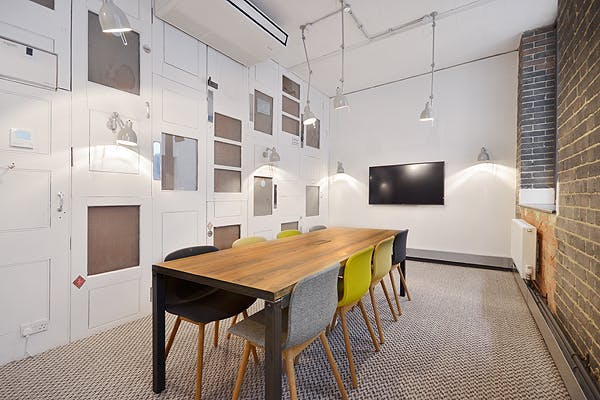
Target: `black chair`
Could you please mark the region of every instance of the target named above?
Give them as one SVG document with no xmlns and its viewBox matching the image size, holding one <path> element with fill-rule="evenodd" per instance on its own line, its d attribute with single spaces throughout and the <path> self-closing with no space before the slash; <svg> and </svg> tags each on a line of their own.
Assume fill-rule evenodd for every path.
<svg viewBox="0 0 600 400">
<path fill-rule="evenodd" d="M 392 273 L 396 269 L 400 276 L 401 281 L 400 296 L 404 296 L 406 291 L 407 298 L 410 302 L 411 297 L 407 287 L 406 280 L 405 281 L 406 267 L 407 239 L 409 230 L 405 229 L 398 232 L 394 238 L 392 260 L 392 268 L 389 273 L 395 298 L 397 305 L 400 316 L 402 314 L 398 294 Z"/>
<path fill-rule="evenodd" d="M 315 225 L 309 228 L 309 232 L 311 232 L 321 230 L 327 229 L 327 226 L 323 225 Z"/>
<path fill-rule="evenodd" d="M 247 317 L 246 309 L 252 305 L 256 300 L 255 298 L 226 291 L 172 277 L 166 277 L 166 311 L 177 316 L 174 326 L 166 345 L 165 360 L 168 355 L 182 320 L 199 326 L 198 332 L 196 384 L 196 390 L 195 399 L 201 399 L 201 393 L 204 341 L 205 325 L 215 321 L 215 343 L 218 336 L 218 321 L 235 316 L 240 313 Z M 178 250 L 167 255 L 164 261 L 168 261 L 219 251 L 215 246 L 195 246 Z M 254 351 L 254 360 L 258 360 L 256 353 Z"/>
</svg>

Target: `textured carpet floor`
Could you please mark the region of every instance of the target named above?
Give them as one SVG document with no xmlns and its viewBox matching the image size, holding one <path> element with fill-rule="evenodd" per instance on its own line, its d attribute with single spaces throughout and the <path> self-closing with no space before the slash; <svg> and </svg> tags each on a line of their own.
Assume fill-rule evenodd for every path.
<svg viewBox="0 0 600 400">
<path fill-rule="evenodd" d="M 337 327 L 329 337 L 332 349 L 351 399 L 567 399 L 568 394 L 541 336 L 518 290 L 511 273 L 408 261 L 408 278 L 413 301 L 400 300 L 404 314 L 394 323 L 381 291 L 377 293 L 378 305 L 382 317 L 386 342 L 379 353 L 375 354 L 359 310 L 349 313 L 350 332 L 360 384 L 358 389 L 352 390 L 341 328 Z M 147 317 L 108 331 L 36 356 L 0 367 L 0 399 L 188 399 L 194 396 L 196 328 L 183 322 L 167 363 L 167 389 L 160 395 L 153 394 L 151 388 L 151 318 Z M 212 338 L 212 325 L 207 331 L 203 391 L 203 399 L 227 399 L 231 396 L 243 343 L 237 339 L 225 340 L 225 323 L 221 329 L 221 344 L 214 349 L 208 338 Z M 340 397 L 318 340 L 304 352 L 296 369 L 299 397 L 303 399 L 334 399 Z M 263 397 L 263 360 L 257 365 L 250 361 L 244 382 L 241 398 L 258 399 Z M 366 310 L 371 310 L 370 301 L 365 299 Z M 290 398 L 285 386 L 284 397 Z M 172 317 L 167 323 L 170 332 Z"/>
</svg>

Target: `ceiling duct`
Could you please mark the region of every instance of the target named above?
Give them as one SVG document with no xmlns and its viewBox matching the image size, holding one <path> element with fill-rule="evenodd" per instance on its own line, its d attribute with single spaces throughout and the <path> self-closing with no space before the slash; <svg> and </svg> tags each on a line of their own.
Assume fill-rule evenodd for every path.
<svg viewBox="0 0 600 400">
<path fill-rule="evenodd" d="M 248 0 L 155 0 L 154 14 L 159 18 L 176 27 L 246 66 L 253 65 L 273 57 L 279 51 L 287 46 L 288 34 L 272 20 Z"/>
</svg>

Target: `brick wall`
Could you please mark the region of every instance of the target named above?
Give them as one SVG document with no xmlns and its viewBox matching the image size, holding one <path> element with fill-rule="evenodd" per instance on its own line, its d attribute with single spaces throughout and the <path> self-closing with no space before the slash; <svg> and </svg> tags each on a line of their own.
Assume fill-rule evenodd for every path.
<svg viewBox="0 0 600 400">
<path fill-rule="evenodd" d="M 520 169 L 520 187 L 525 189 L 544 188 L 555 188 L 556 124 L 556 33 L 554 25 L 525 32 L 522 35 L 519 50 L 518 134 Z"/>
<path fill-rule="evenodd" d="M 600 0 L 560 0 L 557 23 L 558 71 L 558 99 L 557 104 L 558 124 L 558 173 L 559 209 L 555 230 L 558 248 L 556 256 L 556 307 L 558 319 L 582 358 L 589 359 L 590 367 L 598 380 L 600 362 L 600 93 Z"/>
</svg>

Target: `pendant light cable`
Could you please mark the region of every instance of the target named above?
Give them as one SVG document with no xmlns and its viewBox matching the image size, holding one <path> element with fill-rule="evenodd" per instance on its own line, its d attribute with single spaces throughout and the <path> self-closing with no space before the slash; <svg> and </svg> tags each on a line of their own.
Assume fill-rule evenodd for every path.
<svg viewBox="0 0 600 400">
<path fill-rule="evenodd" d="M 302 35 L 302 39 L 304 51 L 308 68 L 308 72 L 309 74 L 308 79 L 307 100 L 307 104 L 310 104 L 310 94 L 311 80 L 312 70 L 310 64 L 310 62 L 307 50 L 306 41 L 305 31 L 306 27 L 304 24 L 303 26 L 301 26 Z"/>
<path fill-rule="evenodd" d="M 345 5 L 344 4 L 344 0 L 340 0 L 341 6 L 340 14 L 341 16 L 341 70 L 340 87 L 343 94 L 344 88 L 344 82 L 345 60 L 345 41 L 344 12 Z"/>
<path fill-rule="evenodd" d="M 433 105 L 433 101 L 434 95 L 433 97 L 434 85 L 434 80 L 435 58 L 435 36 L 436 20 L 437 12 L 433 12 L 431 13 L 432 21 L 432 51 L 431 74 L 431 80 L 430 103 L 432 107 Z"/>
</svg>

